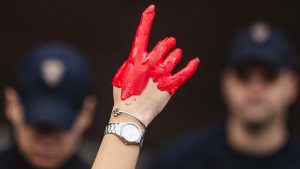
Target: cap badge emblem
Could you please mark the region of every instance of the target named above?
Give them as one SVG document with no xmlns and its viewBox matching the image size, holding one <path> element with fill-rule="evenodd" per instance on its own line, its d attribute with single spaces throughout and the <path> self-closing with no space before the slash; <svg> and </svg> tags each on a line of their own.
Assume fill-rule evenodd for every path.
<svg viewBox="0 0 300 169">
<path fill-rule="evenodd" d="M 50 60 L 46 60 L 42 65 L 42 77 L 44 81 L 47 86 L 52 88 L 57 86 L 62 80 L 64 75 L 65 70 L 65 66 L 64 65 L 60 60 L 54 59 L 48 59 Z"/>
<path fill-rule="evenodd" d="M 253 43 L 262 44 L 264 43 L 269 39 L 270 35 L 270 28 L 266 23 L 262 22 L 259 22 L 255 24 L 251 27 L 250 32 L 251 39 L 255 42 Z"/>
</svg>

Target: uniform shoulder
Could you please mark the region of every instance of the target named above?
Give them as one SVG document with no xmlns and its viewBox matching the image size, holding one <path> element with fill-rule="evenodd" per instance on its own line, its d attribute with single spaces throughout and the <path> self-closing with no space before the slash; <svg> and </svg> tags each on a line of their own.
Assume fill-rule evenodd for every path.
<svg viewBox="0 0 300 169">
<path fill-rule="evenodd" d="M 13 167 L 17 164 L 15 163 L 19 163 L 19 159 L 18 155 L 17 155 L 15 150 L 12 148 L 7 148 L 9 149 L 4 149 L 0 150 L 0 168 L 2 169 L 15 168 Z"/>
<path fill-rule="evenodd" d="M 218 144 L 218 141 L 215 140 L 220 140 L 223 136 L 223 130 L 222 128 L 218 126 L 219 127 L 212 127 L 207 129 L 201 130 L 191 133 L 181 136 L 179 137 L 181 138 L 176 139 L 170 143 L 168 147 L 164 150 L 163 151 L 177 150 L 182 153 L 182 152 L 191 150 L 194 151 L 196 150 L 194 149 L 201 149 L 203 150 L 204 148 L 214 144 Z"/>
<path fill-rule="evenodd" d="M 178 165 L 184 163 L 181 161 L 188 161 L 189 159 L 195 161 L 196 156 L 199 159 L 204 159 L 206 154 L 219 144 L 220 139 L 222 139 L 223 135 L 223 128 L 219 126 L 195 132 L 187 134 L 171 142 L 167 147 L 162 149 L 157 155 L 151 164 L 151 168 L 155 169 L 166 168 L 173 168 L 170 166 L 174 165 L 174 168 L 178 168 Z"/>
<path fill-rule="evenodd" d="M 71 159 L 71 161 L 69 163 L 68 167 L 65 168 L 83 169 L 90 169 L 91 167 L 90 165 L 77 154 Z"/>
<path fill-rule="evenodd" d="M 300 145 L 299 141 L 292 141 L 290 144 L 290 150 L 292 153 L 293 154 L 296 156 L 298 157 L 296 158 L 300 158 Z"/>
</svg>

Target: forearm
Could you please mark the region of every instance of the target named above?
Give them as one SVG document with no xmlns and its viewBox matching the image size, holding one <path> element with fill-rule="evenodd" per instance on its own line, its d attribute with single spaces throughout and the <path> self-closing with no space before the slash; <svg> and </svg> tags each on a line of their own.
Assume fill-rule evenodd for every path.
<svg viewBox="0 0 300 169">
<path fill-rule="evenodd" d="M 119 138 L 116 135 L 112 134 L 106 134 L 103 138 L 102 142 L 98 151 L 97 156 L 93 165 L 92 169 L 134 169 L 137 162 L 138 157 L 140 149 L 141 148 L 137 145 L 127 145 Z M 123 116 L 114 117 L 112 116 L 109 123 L 120 122 L 133 122 L 138 124 L 138 122 L 133 118 L 126 115 L 121 115 Z"/>
</svg>

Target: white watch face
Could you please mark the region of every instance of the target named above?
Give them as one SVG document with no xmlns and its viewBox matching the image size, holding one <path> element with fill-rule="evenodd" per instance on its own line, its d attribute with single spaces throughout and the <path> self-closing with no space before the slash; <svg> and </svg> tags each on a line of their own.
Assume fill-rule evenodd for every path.
<svg viewBox="0 0 300 169">
<path fill-rule="evenodd" d="M 132 124 L 128 124 L 124 126 L 121 131 L 121 134 L 124 138 L 125 139 L 130 142 L 135 142 L 139 141 L 141 133 L 140 132 L 140 131 L 137 126 L 136 126 Z"/>
</svg>

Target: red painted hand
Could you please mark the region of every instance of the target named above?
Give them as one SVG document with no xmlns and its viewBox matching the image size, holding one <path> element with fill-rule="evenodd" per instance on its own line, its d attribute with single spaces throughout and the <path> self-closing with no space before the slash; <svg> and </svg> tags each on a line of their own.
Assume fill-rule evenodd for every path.
<svg viewBox="0 0 300 169">
<path fill-rule="evenodd" d="M 153 50 L 149 54 L 147 51 L 149 36 L 152 24 L 155 14 L 155 5 L 150 5 L 143 13 L 135 37 L 131 51 L 128 58 L 119 69 L 114 78 L 112 84 L 117 87 L 121 88 L 121 99 L 124 100 L 128 98 L 133 95 L 140 95 L 146 86 L 150 78 L 152 78 L 154 82 L 158 82 L 158 89 L 162 91 L 167 91 L 171 94 L 174 94 L 177 89 L 185 82 L 190 78 L 197 69 L 200 61 L 198 57 L 190 61 L 185 68 L 176 73 L 177 74 L 172 75 L 172 71 L 176 65 L 180 60 L 182 56 L 182 50 L 177 48 L 173 50 L 167 55 L 167 54 L 176 44 L 176 40 L 172 37 L 166 38 L 158 43 Z"/>
</svg>

